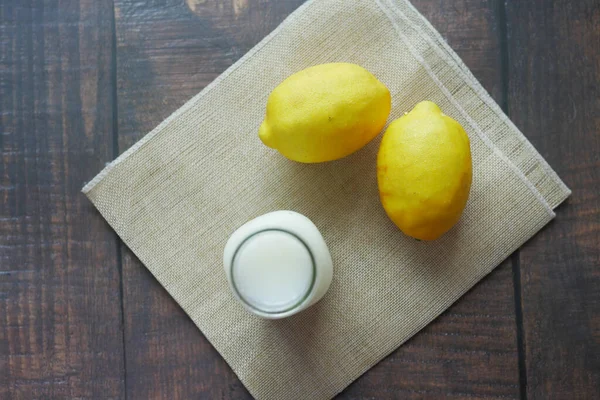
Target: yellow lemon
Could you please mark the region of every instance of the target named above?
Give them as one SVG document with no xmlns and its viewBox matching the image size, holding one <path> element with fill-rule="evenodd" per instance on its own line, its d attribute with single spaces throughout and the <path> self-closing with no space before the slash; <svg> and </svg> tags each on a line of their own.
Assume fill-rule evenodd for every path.
<svg viewBox="0 0 600 400">
<path fill-rule="evenodd" d="M 472 164 L 469 139 L 461 125 L 453 119 L 445 115 L 435 103 L 428 101 L 420 103 L 409 113 L 391 123 L 384 135 L 379 150 L 377 162 L 377 174 L 381 202 L 390 219 L 407 235 L 422 240 L 433 240 L 440 237 L 458 222 L 468 199 L 472 178 Z"/>
<path fill-rule="evenodd" d="M 292 160 L 305 163 L 314 163 L 335 160 L 346 156 L 360 149 L 375 137 L 384 127 L 391 108 L 391 98 L 389 90 L 371 73 L 358 65 L 346 63 L 330 63 L 311 67 L 290 76 L 274 89 L 267 100 L 266 117 L 259 130 L 259 136 L 264 144 L 277 150 L 286 157 Z"/>
</svg>

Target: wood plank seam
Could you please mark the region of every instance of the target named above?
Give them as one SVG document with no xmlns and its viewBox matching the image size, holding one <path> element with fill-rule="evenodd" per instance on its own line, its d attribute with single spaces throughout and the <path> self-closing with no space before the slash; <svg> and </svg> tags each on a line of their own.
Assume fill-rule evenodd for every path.
<svg viewBox="0 0 600 400">
<path fill-rule="evenodd" d="M 521 400 L 527 400 L 527 375 L 523 336 L 523 318 L 521 304 L 520 257 L 519 250 L 516 250 L 511 257 L 512 276 L 514 293 L 515 315 L 515 323 L 518 359 L 519 386 L 519 393 Z M 500 103 L 501 108 L 510 119 L 508 106 L 509 70 L 508 35 L 508 25 L 505 0 L 498 0 L 496 10 L 498 22 L 498 31 L 500 48 L 501 76 L 502 87 Z"/>
<path fill-rule="evenodd" d="M 515 314 L 515 324 L 517 345 L 518 361 L 519 385 L 519 393 L 521 400 L 527 400 L 527 376 L 523 334 L 523 318 L 521 304 L 520 253 L 517 249 L 510 258 L 511 262 L 514 294 Z M 499 104 L 506 115 L 510 118 L 508 105 L 509 101 L 508 95 L 509 83 L 509 66 L 508 37 L 508 25 L 505 0 L 498 0 L 496 10 L 498 25 L 498 30 L 500 49 L 501 73 L 501 80 L 502 84 L 501 97 Z"/>
<path fill-rule="evenodd" d="M 118 79 L 117 59 L 118 55 L 117 48 L 117 41 L 115 3 L 111 0 L 111 9 L 112 13 L 111 24 L 111 76 L 110 76 L 112 96 L 112 135 L 113 159 L 116 159 L 119 155 L 118 107 L 118 89 L 117 85 Z M 119 236 L 114 231 L 117 262 L 117 266 L 119 273 L 119 290 L 121 317 L 121 328 L 123 355 L 123 372 L 124 400 L 128 400 L 128 375 L 127 352 L 126 329 L 126 321 L 124 299 L 123 258 L 123 253 L 122 249 L 123 243 Z"/>
</svg>

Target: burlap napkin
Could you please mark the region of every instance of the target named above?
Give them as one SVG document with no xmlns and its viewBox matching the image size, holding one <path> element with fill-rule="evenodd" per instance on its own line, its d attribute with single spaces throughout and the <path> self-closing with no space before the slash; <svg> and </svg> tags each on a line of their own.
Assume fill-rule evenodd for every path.
<svg viewBox="0 0 600 400">
<path fill-rule="evenodd" d="M 521 133 L 511 123 L 440 36 L 406 0 L 316 0 L 305 3 L 279 27 L 226 72 L 106 168 L 83 189 L 110 224 L 200 328 L 254 396 L 260 399 L 325 399 L 330 398 L 425 326 L 554 217 L 553 209 L 571 193 Z M 424 99 L 432 100 L 464 126 L 471 138 L 475 174 L 469 202 L 460 223 L 441 239 L 434 242 L 418 242 L 403 235 L 388 219 L 379 203 L 375 169 L 379 138 L 354 155 L 335 162 L 313 165 L 293 163 L 260 143 L 257 134 L 269 92 L 287 76 L 308 66 L 335 61 L 354 62 L 367 68 L 390 88 L 393 98 L 392 121 Z M 222 264 L 222 251 L 228 236 L 238 227 L 259 214 L 286 208 L 306 215 L 319 227 L 331 250 L 335 269 L 332 287 L 320 303 L 292 318 L 274 321 L 260 319 L 245 311 L 228 290 Z"/>
</svg>

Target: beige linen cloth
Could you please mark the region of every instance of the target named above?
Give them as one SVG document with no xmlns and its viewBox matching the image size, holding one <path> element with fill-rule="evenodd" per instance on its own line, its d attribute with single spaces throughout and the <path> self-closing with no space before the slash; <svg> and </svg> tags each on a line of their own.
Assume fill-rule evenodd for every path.
<svg viewBox="0 0 600 400">
<path fill-rule="evenodd" d="M 182 307 L 237 374 L 249 391 L 258 399 L 329 399 L 429 323 L 554 217 L 553 209 L 571 193 L 516 127 L 506 117 L 447 44 L 409 2 L 402 0 L 316 0 L 305 3 L 273 32 L 222 75 L 111 164 L 82 189 L 118 234 Z M 461 221 L 447 234 L 435 242 L 420 242 L 405 236 L 389 221 L 379 202 L 376 178 L 376 158 L 380 137 L 353 155 L 339 161 L 310 165 L 292 162 L 262 144 L 257 136 L 269 92 L 289 75 L 312 65 L 336 61 L 351 62 L 364 66 L 389 87 L 393 98 L 392 120 L 407 112 L 420 100 L 430 99 L 463 125 L 471 139 L 474 175 L 470 198 Z M 222 265 L 223 248 L 230 234 L 242 224 L 261 214 L 280 209 L 294 210 L 308 216 L 320 229 L 332 252 L 335 273 L 329 293 L 315 306 L 289 319 L 274 321 L 260 319 L 246 312 L 229 291 Z"/>
</svg>

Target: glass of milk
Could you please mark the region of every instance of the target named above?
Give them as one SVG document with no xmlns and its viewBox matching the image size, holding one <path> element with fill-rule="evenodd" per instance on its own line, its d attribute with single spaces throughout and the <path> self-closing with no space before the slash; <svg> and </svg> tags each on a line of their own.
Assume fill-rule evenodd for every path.
<svg viewBox="0 0 600 400">
<path fill-rule="evenodd" d="M 234 295 L 248 310 L 261 317 L 272 319 L 288 317 L 305 309 L 320 300 L 330 286 L 333 272 L 332 260 L 326 244 L 318 229 L 307 217 L 292 211 L 276 211 L 257 217 L 242 226 L 232 234 L 225 247 L 224 254 L 224 266 L 227 278 Z"/>
</svg>

